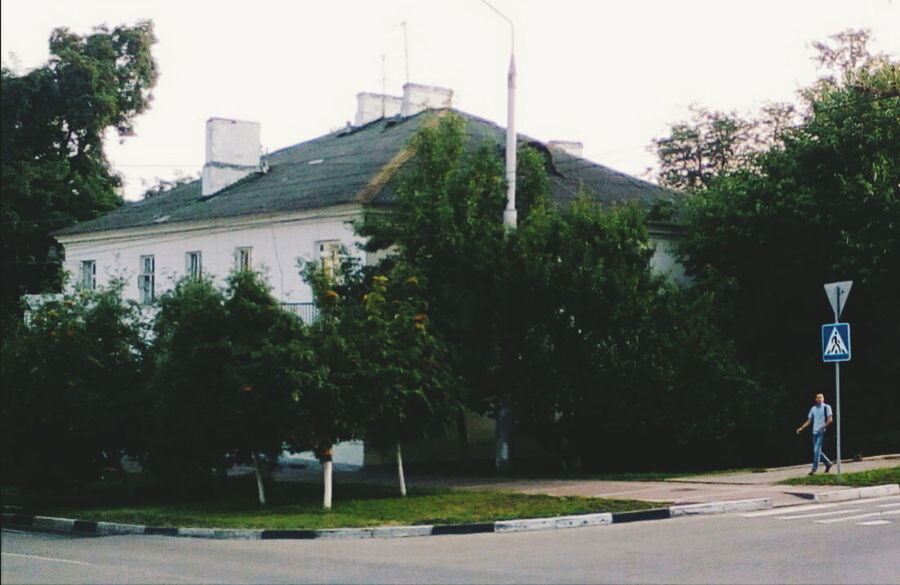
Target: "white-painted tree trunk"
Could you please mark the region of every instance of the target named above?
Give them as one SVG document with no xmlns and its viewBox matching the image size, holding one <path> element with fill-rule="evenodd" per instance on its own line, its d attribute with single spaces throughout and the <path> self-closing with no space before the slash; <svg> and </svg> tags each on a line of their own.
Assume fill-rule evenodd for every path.
<svg viewBox="0 0 900 585">
<path fill-rule="evenodd" d="M 258 489 L 259 503 L 264 506 L 266 504 L 265 485 L 264 487 L 263 475 L 261 465 L 256 453 L 254 452 L 252 455 L 255 471 Z"/>
<path fill-rule="evenodd" d="M 323 508 L 330 510 L 332 507 L 332 490 L 333 468 L 332 460 L 322 461 L 323 473 L 324 487 Z"/>
<path fill-rule="evenodd" d="M 406 497 L 407 493 L 405 481 L 402 457 L 401 446 L 398 441 L 396 450 L 397 470 L 400 489 L 401 496 Z"/>
</svg>

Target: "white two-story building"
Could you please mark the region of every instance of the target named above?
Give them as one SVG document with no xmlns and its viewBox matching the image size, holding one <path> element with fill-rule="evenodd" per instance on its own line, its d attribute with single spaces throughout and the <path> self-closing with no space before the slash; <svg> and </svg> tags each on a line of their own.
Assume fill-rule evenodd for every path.
<svg viewBox="0 0 900 585">
<path fill-rule="evenodd" d="M 273 294 L 284 305 L 308 321 L 313 316 L 312 292 L 300 275 L 298 263 L 314 260 L 327 265 L 335 262 L 341 247 L 356 255 L 364 265 L 376 262 L 357 246 L 361 241 L 350 224 L 368 207 L 390 208 L 402 168 L 414 155 L 409 142 L 416 132 L 452 107 L 452 90 L 407 83 L 402 97 L 359 93 L 355 124 L 321 137 L 260 157 L 260 128 L 258 123 L 214 118 L 207 122 L 206 160 L 201 179 L 120 208 L 91 221 L 79 223 L 54 234 L 65 250 L 64 268 L 71 274 L 70 286 L 96 288 L 119 278 L 125 283 L 124 296 L 148 304 L 186 275 L 208 275 L 221 285 L 234 269 L 249 268 L 265 274 Z M 519 142 L 525 141 L 544 151 L 551 165 L 550 180 L 551 196 L 561 206 L 576 199 L 581 189 L 605 203 L 636 200 L 648 209 L 660 201 L 675 201 L 676 193 L 583 159 L 578 143 L 541 142 L 519 135 Z M 651 237 L 657 249 L 652 261 L 655 269 L 679 280 L 684 275 L 669 253 L 675 226 L 667 223 L 650 223 Z M 506 130 L 488 121 L 457 111 L 466 121 L 467 136 L 476 144 L 489 140 L 504 145 Z M 471 420 L 470 446 L 474 457 L 480 452 L 492 457 L 492 420 Z M 408 452 L 408 460 L 455 457 L 453 441 L 430 443 L 427 453 Z"/>
<path fill-rule="evenodd" d="M 451 90 L 407 83 L 402 98 L 364 93 L 358 96 L 359 106 L 354 126 L 261 157 L 259 123 L 213 118 L 207 122 L 206 161 L 201 179 L 138 202 L 130 203 L 94 220 L 79 223 L 54 234 L 65 250 L 64 268 L 70 273 L 72 286 L 94 288 L 118 278 L 126 282 L 125 296 L 147 304 L 185 275 L 206 274 L 221 282 L 236 268 L 250 268 L 265 273 L 276 298 L 290 307 L 311 303 L 311 291 L 299 275 L 298 261 L 332 262 L 341 246 L 359 256 L 363 263 L 374 262 L 355 246 L 361 242 L 349 222 L 361 217 L 365 206 L 390 206 L 400 169 L 412 156 L 410 138 L 425 122 L 451 106 Z M 581 187 L 604 202 L 637 200 L 649 206 L 661 199 L 673 199 L 674 193 L 580 158 L 571 143 L 542 143 L 519 136 L 549 153 L 554 166 L 551 176 L 552 197 L 563 203 L 574 198 Z M 667 251 L 673 230 L 671 225 L 653 225 L 652 234 L 656 247 L 655 268 L 681 276 Z M 468 132 L 474 140 L 491 139 L 503 145 L 504 129 L 471 115 L 456 112 L 466 119 Z"/>
</svg>

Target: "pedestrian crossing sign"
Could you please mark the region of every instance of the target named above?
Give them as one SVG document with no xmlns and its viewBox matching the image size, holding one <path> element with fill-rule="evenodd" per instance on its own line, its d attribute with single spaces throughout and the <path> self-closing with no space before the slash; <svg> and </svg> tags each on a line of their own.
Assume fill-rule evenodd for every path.
<svg viewBox="0 0 900 585">
<path fill-rule="evenodd" d="M 850 329 L 849 323 L 832 323 L 823 325 L 821 329 L 822 351 L 823 361 L 830 362 L 849 361 L 851 358 Z"/>
</svg>

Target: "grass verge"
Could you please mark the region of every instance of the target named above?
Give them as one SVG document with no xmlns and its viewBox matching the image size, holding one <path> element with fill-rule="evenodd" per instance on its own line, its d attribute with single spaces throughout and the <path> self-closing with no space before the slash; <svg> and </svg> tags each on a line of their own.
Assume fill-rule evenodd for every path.
<svg viewBox="0 0 900 585">
<path fill-rule="evenodd" d="M 781 484 L 794 485 L 839 485 L 857 487 L 867 487 L 888 484 L 900 483 L 900 466 L 889 468 L 883 468 L 851 473 L 842 473 L 840 482 L 834 472 L 827 474 L 820 474 L 787 479 L 780 482 Z"/>
<path fill-rule="evenodd" d="M 146 478 L 132 478 L 116 492 L 112 481 L 106 490 L 98 488 L 62 497 L 40 497 L 4 490 L 4 503 L 22 505 L 29 512 L 42 515 L 88 520 L 171 527 L 271 529 L 314 529 L 356 527 L 475 523 L 589 513 L 643 510 L 667 505 L 630 500 L 517 494 L 501 492 L 413 488 L 405 499 L 398 496 L 396 486 L 357 483 L 335 484 L 332 511 L 324 511 L 321 506 L 322 484 L 314 482 L 273 482 L 267 491 L 268 506 L 257 504 L 255 483 L 252 478 L 238 477 L 219 482 L 205 495 L 182 498 L 152 492 L 147 483 L 135 486 L 133 482 L 146 482 Z"/>
</svg>

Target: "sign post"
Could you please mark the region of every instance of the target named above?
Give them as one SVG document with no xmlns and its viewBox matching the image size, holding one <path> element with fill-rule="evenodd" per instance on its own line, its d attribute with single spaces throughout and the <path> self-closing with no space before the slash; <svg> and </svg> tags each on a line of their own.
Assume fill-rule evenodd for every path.
<svg viewBox="0 0 900 585">
<path fill-rule="evenodd" d="M 837 420 L 836 431 L 836 444 L 837 480 L 841 482 L 841 426 L 840 403 L 840 361 L 850 361 L 850 327 L 848 323 L 839 323 L 839 319 L 848 295 L 852 286 L 852 281 L 842 281 L 824 285 L 825 292 L 834 313 L 834 323 L 822 325 L 822 343 L 823 361 L 828 362 L 833 361 L 835 365 L 835 415 Z"/>
</svg>

